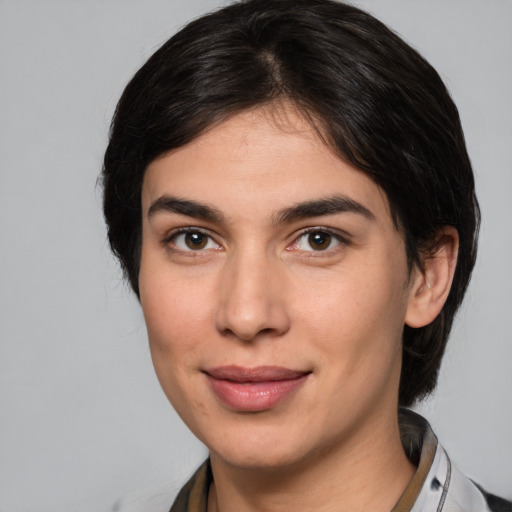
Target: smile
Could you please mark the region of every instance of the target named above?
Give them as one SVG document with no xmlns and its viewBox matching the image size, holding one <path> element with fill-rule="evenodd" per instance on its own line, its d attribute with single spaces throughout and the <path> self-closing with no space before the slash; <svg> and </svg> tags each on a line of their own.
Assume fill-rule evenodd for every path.
<svg viewBox="0 0 512 512">
<path fill-rule="evenodd" d="M 240 412 L 260 412 L 273 408 L 290 396 L 304 384 L 311 373 L 307 371 L 299 371 L 281 367 L 267 366 L 252 368 L 246 368 L 235 366 L 225 366 L 209 369 L 205 372 L 212 390 L 221 403 L 232 410 Z"/>
</svg>

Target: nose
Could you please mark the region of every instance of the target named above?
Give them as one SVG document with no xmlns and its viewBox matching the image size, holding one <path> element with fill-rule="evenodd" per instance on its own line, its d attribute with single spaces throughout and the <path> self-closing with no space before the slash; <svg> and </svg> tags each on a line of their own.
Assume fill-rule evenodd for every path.
<svg viewBox="0 0 512 512">
<path fill-rule="evenodd" d="M 286 305 L 285 294 L 285 278 L 282 271 L 280 271 L 278 262 L 273 262 L 263 256 L 254 254 L 240 254 L 231 258 L 224 268 L 219 280 L 219 300 L 216 315 L 216 328 L 224 335 L 232 335 L 241 340 L 250 341 L 263 336 L 270 337 L 278 336 L 284 333 L 289 329 L 290 321 Z"/>
</svg>

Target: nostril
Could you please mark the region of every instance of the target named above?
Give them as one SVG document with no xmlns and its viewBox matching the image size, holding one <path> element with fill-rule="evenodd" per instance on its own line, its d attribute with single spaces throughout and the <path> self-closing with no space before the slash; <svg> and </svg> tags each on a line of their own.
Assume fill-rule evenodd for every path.
<svg viewBox="0 0 512 512">
<path fill-rule="evenodd" d="M 269 266 L 264 256 L 256 251 L 247 251 L 243 254 L 237 253 L 237 258 L 233 257 L 224 268 L 224 272 L 219 276 L 218 301 L 216 305 L 216 325 L 218 332 L 225 336 L 234 336 L 241 340 L 250 341 L 256 338 L 278 336 L 289 329 L 289 320 L 284 291 L 284 285 L 275 270 Z M 281 283 L 282 287 L 276 284 Z"/>
<path fill-rule="evenodd" d="M 220 332 L 226 337 L 234 337 L 246 342 L 252 341 L 258 338 L 273 336 L 278 334 L 277 330 L 269 327 L 261 329 L 252 331 L 252 330 L 243 331 L 242 329 L 238 329 L 234 330 L 231 328 L 225 328 Z"/>
</svg>

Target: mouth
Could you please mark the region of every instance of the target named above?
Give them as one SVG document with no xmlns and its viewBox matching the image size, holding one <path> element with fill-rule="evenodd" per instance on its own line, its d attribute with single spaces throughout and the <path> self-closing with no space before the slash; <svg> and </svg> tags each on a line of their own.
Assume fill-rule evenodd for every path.
<svg viewBox="0 0 512 512">
<path fill-rule="evenodd" d="M 252 368 L 247 368 L 236 366 L 224 366 L 209 369 L 204 372 L 208 379 L 211 389 L 218 400 L 225 406 L 232 410 L 239 412 L 259 412 L 272 409 L 295 393 L 305 383 L 312 372 L 296 370 L 283 367 L 271 366 L 263 366 Z"/>
</svg>

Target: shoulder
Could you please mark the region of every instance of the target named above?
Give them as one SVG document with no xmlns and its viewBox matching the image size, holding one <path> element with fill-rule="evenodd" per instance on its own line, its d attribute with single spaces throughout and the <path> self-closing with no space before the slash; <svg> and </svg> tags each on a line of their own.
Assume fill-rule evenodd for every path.
<svg viewBox="0 0 512 512">
<path fill-rule="evenodd" d="M 413 512 L 422 512 L 434 510 L 441 512 L 512 512 L 512 502 L 489 493 L 458 470 L 440 443 L 426 420 L 412 411 L 401 409 L 399 417 L 403 445 L 410 459 L 419 461 L 417 472 L 411 484 L 417 491 L 412 493 L 415 497 L 413 506 L 398 508 L 394 510 Z"/>
<path fill-rule="evenodd" d="M 480 485 L 475 484 L 476 486 L 482 494 L 486 502 L 488 507 L 491 512 L 512 512 L 512 502 L 487 492 L 479 486 Z"/>
<path fill-rule="evenodd" d="M 452 462 L 442 446 L 438 444 L 432 464 L 416 501 L 410 512 L 423 512 L 433 510 L 440 512 L 512 512 L 512 503 L 504 499 L 487 492 L 460 471 Z"/>
<path fill-rule="evenodd" d="M 441 474 L 444 478 L 443 492 L 440 501 L 438 510 L 445 512 L 512 512 L 512 502 L 505 500 L 486 491 L 461 472 L 452 462 L 443 447 L 438 444 L 438 451 L 437 455 L 440 463 L 437 467 L 437 471 L 441 470 Z"/>
<path fill-rule="evenodd" d="M 211 467 L 208 458 L 198 469 L 183 487 L 178 494 L 169 512 L 207 512 L 208 492 L 212 478 Z"/>
</svg>

